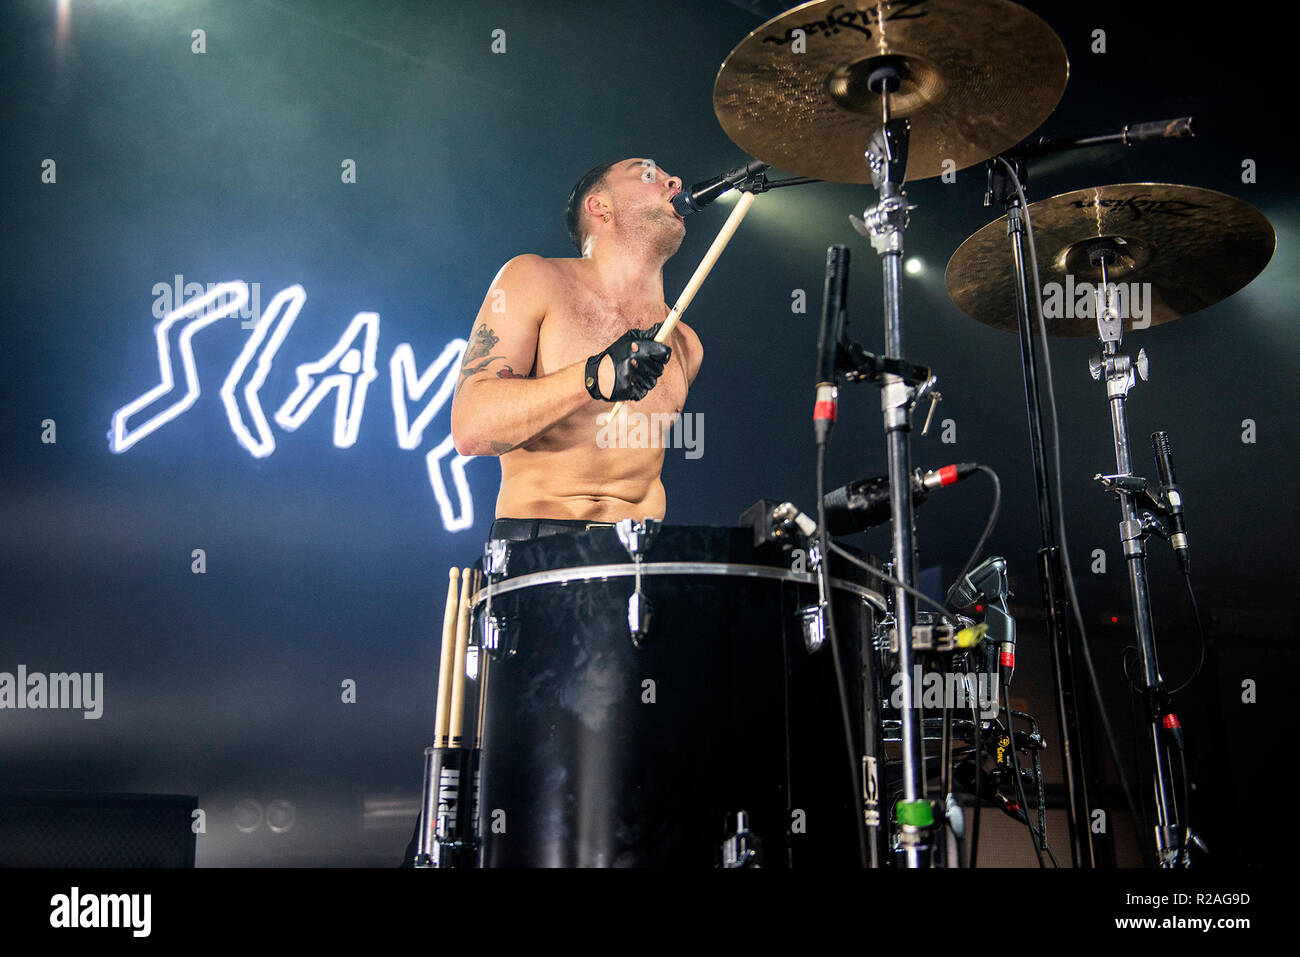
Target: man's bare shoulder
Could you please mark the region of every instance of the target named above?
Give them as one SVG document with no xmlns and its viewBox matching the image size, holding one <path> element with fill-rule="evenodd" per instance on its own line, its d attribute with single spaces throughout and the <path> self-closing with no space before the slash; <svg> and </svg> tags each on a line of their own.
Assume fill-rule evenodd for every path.
<svg viewBox="0 0 1300 957">
<path fill-rule="evenodd" d="M 550 259 L 531 253 L 524 253 L 515 256 L 510 259 L 501 267 L 493 284 L 497 285 L 504 280 L 534 280 L 545 277 L 554 271 L 553 264 L 558 261 Z"/>
<path fill-rule="evenodd" d="M 676 331 L 682 335 L 686 348 L 692 351 L 702 353 L 703 349 L 701 341 L 695 330 L 684 321 L 679 320 L 676 326 Z"/>
<path fill-rule="evenodd" d="M 581 272 L 588 261 L 578 258 L 551 258 L 532 253 L 523 253 L 508 260 L 501 268 L 493 282 L 493 286 L 517 286 L 532 287 L 534 291 L 549 290 L 573 281 Z"/>
<path fill-rule="evenodd" d="M 702 363 L 703 353 L 703 346 L 697 333 L 683 321 L 679 321 L 674 331 L 679 338 L 678 343 L 683 353 L 682 358 L 687 371 L 688 384 L 694 380 Z"/>
<path fill-rule="evenodd" d="M 532 253 L 522 253 L 507 261 L 504 268 L 508 268 L 525 271 L 530 270 L 549 270 L 559 272 L 573 272 L 581 269 L 589 265 L 590 261 L 580 257 L 546 257 Z"/>
</svg>

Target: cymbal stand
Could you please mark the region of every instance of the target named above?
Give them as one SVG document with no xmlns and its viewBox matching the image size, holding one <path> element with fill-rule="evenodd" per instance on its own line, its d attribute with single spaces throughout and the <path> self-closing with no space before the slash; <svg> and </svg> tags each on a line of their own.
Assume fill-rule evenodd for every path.
<svg viewBox="0 0 1300 957">
<path fill-rule="evenodd" d="M 1074 675 L 1074 656 L 1067 623 L 1072 611 L 1064 571 L 1064 562 L 1057 526 L 1052 516 L 1052 489 L 1043 437 L 1043 417 L 1032 325 L 1030 277 L 1024 240 L 1026 229 L 1019 199 L 1006 166 L 1014 168 L 1016 177 L 1027 191 L 1027 160 L 1048 154 L 1115 144 L 1131 145 L 1152 139 L 1194 137 L 1194 118 L 1189 116 L 1124 126 L 1121 131 L 1094 136 L 1030 140 L 988 162 L 988 184 L 983 205 L 1002 204 L 1007 213 L 1028 418 L 1040 530 L 1039 579 L 1047 619 L 1067 798 L 1066 813 L 1072 861 L 1075 867 L 1095 868 L 1109 848 L 1093 835 L 1090 825 L 1092 806 L 1088 793 L 1089 762 L 1079 722 Z"/>
<path fill-rule="evenodd" d="M 907 120 L 890 118 L 889 95 L 900 87 L 899 67 L 887 62 L 871 72 L 869 88 L 881 96 L 883 124 L 872 136 L 865 153 L 880 201 L 865 211 L 862 218 L 850 217 L 855 230 L 869 239 L 882 261 L 886 357 L 902 359 L 901 303 L 903 236 L 911 208 L 901 187 L 905 174 L 910 126 Z M 905 589 L 895 585 L 893 606 L 898 640 L 898 667 L 901 673 L 902 798 L 896 805 L 899 862 L 905 867 L 918 868 L 934 866 L 934 812 L 926 793 L 926 780 L 919 711 L 914 705 L 911 634 L 916 621 L 914 597 Z M 894 575 L 910 588 L 917 580 L 911 484 L 910 415 L 918 390 L 898 375 L 886 374 L 882 382 L 882 408 L 891 492 L 892 548 Z"/>
<path fill-rule="evenodd" d="M 1089 248 L 1089 261 L 1101 271 L 1096 294 L 1096 315 L 1102 351 L 1091 356 L 1088 364 L 1093 378 L 1106 383 L 1115 445 L 1117 475 L 1096 477 L 1097 481 L 1118 498 L 1121 510 L 1120 536 L 1128 570 L 1135 628 L 1142 669 L 1142 690 L 1148 726 L 1148 740 L 1153 760 L 1153 785 L 1156 819 L 1154 833 L 1157 867 L 1173 867 L 1178 858 L 1179 828 L 1174 819 L 1174 785 L 1166 751 L 1164 736 L 1166 719 L 1173 716 L 1158 665 L 1145 564 L 1145 540 L 1152 533 L 1168 538 L 1169 531 L 1161 515 L 1164 509 L 1159 494 L 1153 492 L 1147 479 L 1133 476 L 1125 401 L 1137 378 L 1148 379 L 1148 361 L 1144 350 L 1140 350 L 1135 361 L 1120 348 L 1124 321 L 1109 301 L 1107 267 L 1118 255 L 1110 241 L 1097 240 Z M 1139 510 L 1139 496 L 1146 494 L 1148 507 Z M 1168 730 L 1174 734 L 1178 724 L 1175 717 Z"/>
</svg>

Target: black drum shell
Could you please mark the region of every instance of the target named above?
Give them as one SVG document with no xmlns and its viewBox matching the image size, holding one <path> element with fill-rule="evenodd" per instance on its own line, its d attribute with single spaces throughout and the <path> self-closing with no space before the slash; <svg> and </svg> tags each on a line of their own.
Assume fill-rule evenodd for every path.
<svg viewBox="0 0 1300 957">
<path fill-rule="evenodd" d="M 790 553 L 755 553 L 748 529 L 663 526 L 646 554 L 642 588 L 655 610 L 649 635 L 639 648 L 629 637 L 626 605 L 635 585 L 632 576 L 591 578 L 593 565 L 633 566 L 612 528 L 512 543 L 501 586 L 538 572 L 570 568 L 577 581 L 529 585 L 493 595 L 492 618 L 502 624 L 504 654 L 493 654 L 487 678 L 479 820 L 484 866 L 717 866 L 739 810 L 745 811 L 750 833 L 761 843 L 764 866 L 852 866 L 858 858 L 853 796 L 829 642 L 813 655 L 806 650 L 798 609 L 816 603 L 816 585 L 792 579 Z M 877 604 L 846 588 L 836 588 L 833 603 L 854 726 L 854 753 L 862 753 L 861 655 L 873 636 Z M 669 561 L 729 565 L 728 574 L 657 573 Z M 740 566 L 761 566 L 786 578 L 745 575 Z M 854 579 L 861 591 L 862 577 L 833 565 L 834 576 Z"/>
</svg>

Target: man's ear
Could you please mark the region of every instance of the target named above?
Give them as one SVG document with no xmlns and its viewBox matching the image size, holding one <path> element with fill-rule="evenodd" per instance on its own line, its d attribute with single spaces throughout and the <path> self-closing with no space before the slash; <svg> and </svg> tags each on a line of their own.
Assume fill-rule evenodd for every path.
<svg viewBox="0 0 1300 957">
<path fill-rule="evenodd" d="M 587 196 L 583 205 L 584 211 L 595 220 L 601 220 L 611 211 L 611 207 L 603 191 L 595 191 Z"/>
</svg>

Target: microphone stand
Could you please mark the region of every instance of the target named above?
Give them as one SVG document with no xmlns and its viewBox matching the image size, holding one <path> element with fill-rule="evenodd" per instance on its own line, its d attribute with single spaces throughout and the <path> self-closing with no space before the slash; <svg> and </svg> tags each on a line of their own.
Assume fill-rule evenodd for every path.
<svg viewBox="0 0 1300 957">
<path fill-rule="evenodd" d="M 1007 170 L 997 157 L 989 161 L 985 206 L 998 202 L 1006 209 L 1010 250 L 1015 279 L 1016 305 L 1041 544 L 1038 554 L 1039 581 L 1047 618 L 1067 798 L 1066 812 L 1072 862 L 1075 867 L 1096 868 L 1098 851 L 1090 825 L 1091 813 L 1087 782 L 1089 766 L 1078 716 L 1072 647 L 1067 622 L 1071 618 L 1058 530 L 1052 511 L 1052 486 L 1046 463 L 1037 361 L 1031 324 L 1030 289 L 1031 276 L 1024 244 L 1025 228 L 1019 198 Z M 1195 135 L 1192 116 L 1124 127 L 1120 133 L 1052 140 L 1041 138 L 1013 149 L 1002 157 L 1015 169 L 1016 177 L 1027 194 L 1026 159 L 1067 150 L 1122 143 L 1126 145 L 1153 138 L 1177 138 Z"/>
<path fill-rule="evenodd" d="M 1032 458 L 1041 544 L 1037 553 L 1039 582 L 1046 612 L 1067 799 L 1066 818 L 1073 867 L 1093 868 L 1098 864 L 1091 830 L 1085 754 L 1077 710 L 1073 654 L 1067 623 L 1070 616 L 1061 550 L 1052 511 L 1051 481 L 1045 452 L 1037 360 L 1031 326 L 1030 289 L 1031 277 L 1024 243 L 1025 228 L 1019 200 L 1006 171 L 996 159 L 989 162 L 989 190 L 985 199 L 1003 203 L 1008 219 L 1008 234 L 1015 277 L 1016 307 Z M 1023 158 L 1010 158 L 1023 185 L 1026 179 Z"/>
</svg>

